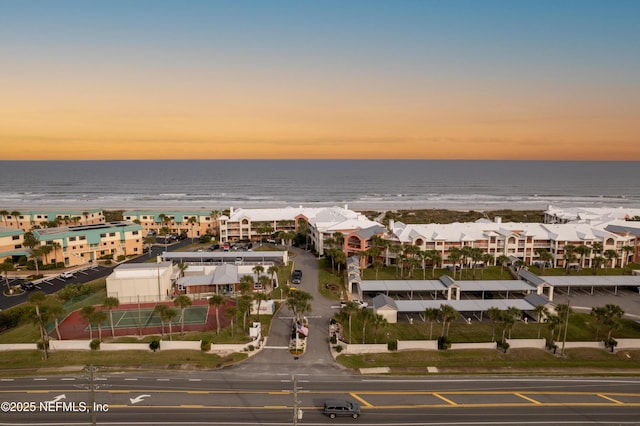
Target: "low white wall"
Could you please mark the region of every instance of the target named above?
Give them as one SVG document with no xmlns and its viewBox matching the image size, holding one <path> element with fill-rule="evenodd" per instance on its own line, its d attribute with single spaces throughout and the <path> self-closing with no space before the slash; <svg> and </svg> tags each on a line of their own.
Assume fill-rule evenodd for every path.
<svg viewBox="0 0 640 426">
<path fill-rule="evenodd" d="M 546 339 L 507 339 L 507 343 L 508 343 L 511 349 L 518 348 L 527 348 L 546 349 Z"/>
<path fill-rule="evenodd" d="M 565 342 L 564 347 L 565 349 L 576 348 L 590 348 L 605 349 L 604 342 L 600 341 L 587 341 L 585 342 Z M 563 342 L 555 342 L 555 343 L 559 349 L 562 348 Z"/>
<path fill-rule="evenodd" d="M 144 350 L 149 351 L 150 349 L 148 343 L 101 343 L 100 350 L 107 351 L 130 350 Z"/>
<path fill-rule="evenodd" d="M 173 341 L 161 340 L 160 343 L 160 350 L 201 350 L 201 341 Z"/>
<path fill-rule="evenodd" d="M 50 340 L 49 346 L 50 350 L 90 350 L 90 340 Z"/>
<path fill-rule="evenodd" d="M 450 350 L 473 349 L 496 349 L 496 342 L 483 342 L 481 343 L 452 343 L 450 349 Z"/>
<path fill-rule="evenodd" d="M 354 354 L 373 353 L 383 353 L 388 352 L 388 344 L 348 344 L 344 342 L 340 341 L 339 343 L 343 348 L 342 353 Z"/>
<path fill-rule="evenodd" d="M 620 339 L 615 339 L 618 343 L 615 349 L 619 350 L 620 349 L 640 349 L 640 339 L 628 339 L 622 338 Z"/>
<path fill-rule="evenodd" d="M 30 350 L 37 350 L 37 344 L 33 343 L 19 344 L 21 343 L 15 343 L 13 344 L 0 344 L 0 352 L 5 351 Z"/>
<path fill-rule="evenodd" d="M 420 340 L 416 341 L 397 341 L 397 351 L 406 350 L 438 350 L 438 344 L 437 340 Z"/>
</svg>

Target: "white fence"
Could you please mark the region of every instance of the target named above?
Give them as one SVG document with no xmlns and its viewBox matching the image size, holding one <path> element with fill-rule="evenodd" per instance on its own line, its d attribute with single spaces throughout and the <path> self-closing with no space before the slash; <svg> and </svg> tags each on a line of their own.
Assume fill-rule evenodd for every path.
<svg viewBox="0 0 640 426">
<path fill-rule="evenodd" d="M 339 341 L 339 344 L 343 347 L 342 353 L 351 354 L 376 353 L 381 353 L 388 352 L 388 344 L 348 344 L 345 342 Z"/>
<path fill-rule="evenodd" d="M 524 348 L 546 349 L 546 339 L 507 339 L 508 344 L 511 349 Z"/>
<path fill-rule="evenodd" d="M 417 341 L 397 341 L 397 347 L 398 351 L 405 350 L 438 350 L 438 344 L 437 340 L 419 340 Z"/>
<path fill-rule="evenodd" d="M 476 349 L 496 349 L 496 342 L 483 342 L 481 343 L 452 343 L 450 349 L 451 350 L 455 350 Z"/>
</svg>

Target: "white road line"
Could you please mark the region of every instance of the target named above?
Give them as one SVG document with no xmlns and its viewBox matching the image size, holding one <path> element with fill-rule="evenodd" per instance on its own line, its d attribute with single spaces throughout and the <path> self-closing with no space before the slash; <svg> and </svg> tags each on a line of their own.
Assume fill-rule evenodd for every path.
<svg viewBox="0 0 640 426">
<path fill-rule="evenodd" d="M 0 379 L 0 382 L 5 382 L 14 381 L 14 379 Z"/>
<path fill-rule="evenodd" d="M 128 381 L 136 381 L 139 379 L 135 378 L 126 378 L 123 380 Z"/>
<path fill-rule="evenodd" d="M 47 381 L 47 378 L 35 378 L 32 380 L 37 381 Z"/>
<path fill-rule="evenodd" d="M 74 381 L 77 379 L 73 378 L 61 378 L 62 381 Z"/>
<path fill-rule="evenodd" d="M 189 379 L 189 381 L 196 382 L 198 382 L 202 380 L 203 379 Z"/>
</svg>

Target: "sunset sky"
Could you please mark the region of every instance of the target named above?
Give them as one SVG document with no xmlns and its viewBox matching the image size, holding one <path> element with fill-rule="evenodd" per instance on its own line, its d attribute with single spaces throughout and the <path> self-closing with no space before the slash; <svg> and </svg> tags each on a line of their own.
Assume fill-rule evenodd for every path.
<svg viewBox="0 0 640 426">
<path fill-rule="evenodd" d="M 307 158 L 640 160 L 640 0 L 606 0 L 507 0 L 271 1 L 55 0 L 0 0 L 0 159 L 238 159 Z"/>
</svg>

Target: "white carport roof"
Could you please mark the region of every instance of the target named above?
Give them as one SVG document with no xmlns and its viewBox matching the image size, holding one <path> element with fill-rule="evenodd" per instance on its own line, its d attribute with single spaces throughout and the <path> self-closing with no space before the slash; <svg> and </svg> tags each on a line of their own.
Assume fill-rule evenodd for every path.
<svg viewBox="0 0 640 426">
<path fill-rule="evenodd" d="M 483 280 L 475 281 L 471 280 L 469 281 L 456 281 L 456 284 L 462 292 L 479 291 L 531 291 L 536 289 L 532 286 L 524 281 L 518 280 Z"/>
<path fill-rule="evenodd" d="M 451 300 L 447 301 L 441 300 L 394 300 L 399 312 L 421 312 L 428 308 L 434 308 L 439 309 L 442 304 L 449 305 L 459 312 L 483 312 L 493 307 L 504 310 L 514 307 L 522 311 L 532 310 L 535 308 L 531 304 L 523 299 L 494 299 L 490 300 Z"/>
<path fill-rule="evenodd" d="M 448 289 L 438 280 L 363 280 L 360 284 L 363 292 L 394 292 L 425 291 L 440 291 Z"/>
<path fill-rule="evenodd" d="M 627 286 L 640 286 L 640 276 L 543 276 L 542 279 L 552 286 L 563 287 L 604 287 Z"/>
</svg>

